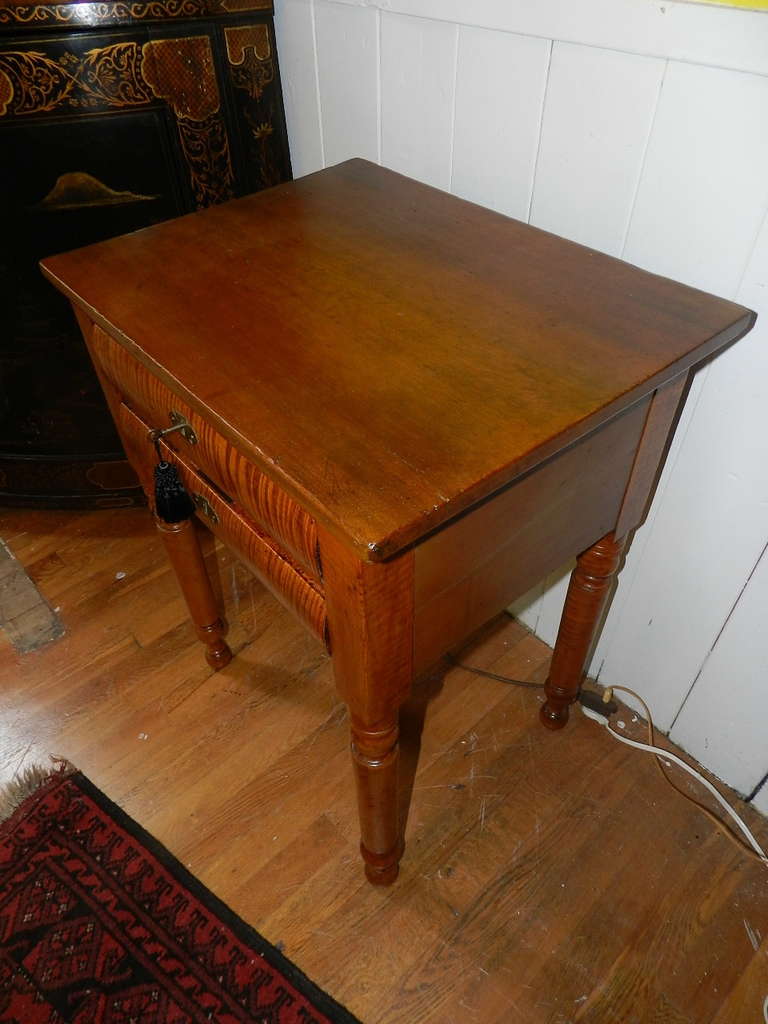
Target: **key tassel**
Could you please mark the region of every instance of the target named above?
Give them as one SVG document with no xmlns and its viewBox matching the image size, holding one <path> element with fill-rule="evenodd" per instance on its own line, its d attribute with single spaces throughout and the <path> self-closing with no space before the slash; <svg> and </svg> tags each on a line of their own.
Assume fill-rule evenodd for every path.
<svg viewBox="0 0 768 1024">
<path fill-rule="evenodd" d="M 158 517 L 169 524 L 175 524 L 189 519 L 194 515 L 195 506 L 178 475 L 176 467 L 172 464 L 162 459 L 158 443 L 154 442 L 160 460 L 154 469 L 154 499 L 155 511 Z"/>
</svg>

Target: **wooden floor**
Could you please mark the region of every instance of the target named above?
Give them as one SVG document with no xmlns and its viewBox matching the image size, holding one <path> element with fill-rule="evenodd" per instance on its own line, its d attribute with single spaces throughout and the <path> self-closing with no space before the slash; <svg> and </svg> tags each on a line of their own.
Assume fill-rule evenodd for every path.
<svg viewBox="0 0 768 1024">
<path fill-rule="evenodd" d="M 67 634 L 36 652 L 20 655 L 0 637 L 3 776 L 53 753 L 67 757 L 187 864 L 197 876 L 367 1024 L 570 1024 L 761 1024 L 768 990 L 768 872 L 744 858 L 701 816 L 663 784 L 648 757 L 619 744 L 577 711 L 565 732 L 551 735 L 536 723 L 540 694 L 477 678 L 456 667 L 434 679 L 404 715 L 406 785 L 415 765 L 420 708 L 427 712 L 407 825 L 407 848 L 399 881 L 388 891 L 366 885 L 360 868 L 344 709 L 335 694 L 325 651 L 222 549 L 210 553 L 238 656 L 220 675 L 208 670 L 145 510 L 94 513 L 0 511 L 0 533 L 63 620 Z M 513 676 L 543 680 L 550 650 L 510 619 L 502 621 L 462 655 L 467 662 Z M 768 840 L 766 822 L 747 809 L 746 816 Z"/>
</svg>

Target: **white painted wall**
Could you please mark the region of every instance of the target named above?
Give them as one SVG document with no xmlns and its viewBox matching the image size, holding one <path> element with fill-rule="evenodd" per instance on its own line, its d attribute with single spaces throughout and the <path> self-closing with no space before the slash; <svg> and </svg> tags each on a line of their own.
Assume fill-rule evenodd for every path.
<svg viewBox="0 0 768 1024">
<path fill-rule="evenodd" d="M 276 0 L 276 19 L 294 171 L 297 176 L 359 154 L 443 189 L 690 284 L 755 307 L 761 318 L 753 333 L 698 374 L 649 517 L 635 539 L 592 666 L 603 682 L 627 684 L 645 695 L 662 727 L 702 762 L 768 812 L 768 744 L 768 629 L 761 629 L 768 603 L 768 254 L 768 14 L 657 0 L 299 0 Z M 517 605 L 520 616 L 552 644 L 568 579 L 566 567 Z"/>
</svg>

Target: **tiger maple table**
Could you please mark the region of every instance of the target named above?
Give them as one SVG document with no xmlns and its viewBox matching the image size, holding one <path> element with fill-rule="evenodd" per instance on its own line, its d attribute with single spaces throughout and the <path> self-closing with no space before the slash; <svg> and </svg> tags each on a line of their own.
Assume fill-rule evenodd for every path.
<svg viewBox="0 0 768 1024">
<path fill-rule="evenodd" d="M 651 274 L 356 159 L 269 191 L 44 261 L 43 271 L 72 301 L 128 454 L 149 494 L 155 455 L 147 432 L 184 421 L 188 426 L 163 441 L 164 458 L 175 462 L 202 518 L 330 648 L 338 690 L 349 707 L 365 871 L 372 882 L 394 881 L 403 847 L 397 812 L 398 711 L 416 677 L 569 556 L 577 555 L 540 715 L 550 729 L 562 728 L 578 692 L 600 617 L 630 533 L 642 520 L 695 365 L 748 331 L 755 318 L 747 309 Z M 192 524 L 158 523 L 210 663 L 220 668 L 231 658 Z"/>
</svg>

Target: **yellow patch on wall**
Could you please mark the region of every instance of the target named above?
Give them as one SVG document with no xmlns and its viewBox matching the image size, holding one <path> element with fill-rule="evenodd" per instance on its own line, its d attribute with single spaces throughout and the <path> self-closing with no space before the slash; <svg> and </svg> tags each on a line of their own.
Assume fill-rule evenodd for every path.
<svg viewBox="0 0 768 1024">
<path fill-rule="evenodd" d="M 764 11 L 768 12 L 768 0 L 684 0 L 684 2 L 690 2 L 701 3 L 746 9 L 757 11 Z"/>
</svg>

